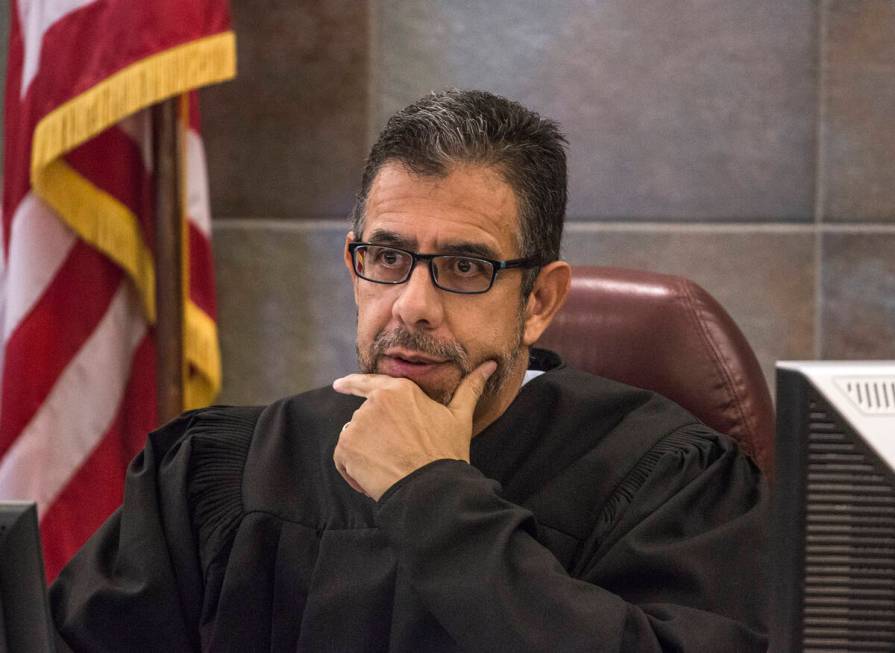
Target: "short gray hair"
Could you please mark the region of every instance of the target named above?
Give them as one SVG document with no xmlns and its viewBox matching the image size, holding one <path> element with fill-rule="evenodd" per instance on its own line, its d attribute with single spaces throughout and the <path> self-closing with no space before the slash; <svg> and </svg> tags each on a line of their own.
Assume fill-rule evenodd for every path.
<svg viewBox="0 0 895 653">
<path fill-rule="evenodd" d="M 514 191 L 520 210 L 519 248 L 521 257 L 537 257 L 543 265 L 559 258 L 567 196 L 566 139 L 556 122 L 549 120 L 513 101 L 484 91 L 452 89 L 428 94 L 391 117 L 370 152 L 352 214 L 354 233 L 359 238 L 362 234 L 366 200 L 376 176 L 385 164 L 398 161 L 413 173 L 423 176 L 445 177 L 453 165 L 467 163 L 494 167 Z M 523 292 L 528 295 L 537 272 L 533 270 L 523 284 Z"/>
</svg>

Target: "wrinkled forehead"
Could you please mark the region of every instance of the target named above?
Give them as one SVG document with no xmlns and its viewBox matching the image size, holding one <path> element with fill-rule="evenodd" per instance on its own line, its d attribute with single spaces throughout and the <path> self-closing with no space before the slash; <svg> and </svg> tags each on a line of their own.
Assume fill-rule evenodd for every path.
<svg viewBox="0 0 895 653">
<path fill-rule="evenodd" d="M 495 167 L 471 164 L 455 165 L 442 175 L 425 175 L 413 172 L 400 163 L 388 163 L 382 167 L 373 182 L 365 203 L 364 219 L 355 238 L 369 240 L 375 235 L 394 244 L 425 248 L 437 245 L 478 245 L 481 255 L 488 251 L 495 258 L 514 255 L 519 252 L 520 230 L 518 202 L 515 193 Z"/>
</svg>

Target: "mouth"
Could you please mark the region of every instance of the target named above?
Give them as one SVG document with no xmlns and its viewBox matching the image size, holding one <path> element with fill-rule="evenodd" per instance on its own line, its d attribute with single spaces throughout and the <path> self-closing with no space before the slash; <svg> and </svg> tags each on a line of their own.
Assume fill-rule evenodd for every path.
<svg viewBox="0 0 895 653">
<path fill-rule="evenodd" d="M 438 358 L 419 352 L 397 348 L 393 348 L 384 352 L 384 357 L 391 359 L 403 364 L 423 366 L 437 365 L 448 362 L 447 359 Z"/>
<path fill-rule="evenodd" d="M 389 349 L 380 357 L 377 367 L 377 372 L 391 376 L 408 378 L 418 383 L 428 382 L 441 375 L 452 362 L 448 359 L 435 357 L 415 351 L 400 349 Z"/>
</svg>

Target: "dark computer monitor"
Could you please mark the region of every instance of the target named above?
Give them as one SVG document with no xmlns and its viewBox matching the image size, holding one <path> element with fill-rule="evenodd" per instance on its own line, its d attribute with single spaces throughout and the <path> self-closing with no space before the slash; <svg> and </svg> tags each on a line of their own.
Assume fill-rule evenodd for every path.
<svg viewBox="0 0 895 653">
<path fill-rule="evenodd" d="M 0 502 L 0 650 L 14 653 L 54 651 L 54 638 L 47 598 L 35 503 L 14 502 Z"/>
<path fill-rule="evenodd" d="M 771 652 L 895 651 L 895 361 L 865 362 L 781 362 L 777 364 L 777 430 L 771 551 L 776 565 L 770 648 Z"/>
</svg>

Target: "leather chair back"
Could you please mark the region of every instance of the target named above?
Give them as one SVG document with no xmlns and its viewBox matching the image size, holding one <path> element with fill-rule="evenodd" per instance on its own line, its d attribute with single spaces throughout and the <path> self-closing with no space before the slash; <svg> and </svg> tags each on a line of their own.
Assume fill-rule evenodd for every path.
<svg viewBox="0 0 895 653">
<path fill-rule="evenodd" d="M 679 403 L 708 425 L 733 437 L 767 475 L 771 474 L 775 417 L 770 392 L 756 356 L 740 330 L 720 304 L 696 283 L 681 277 L 642 271 L 605 267 L 574 267 L 569 298 L 537 345 L 558 352 L 570 366 L 631 385 L 655 391 Z"/>
</svg>

